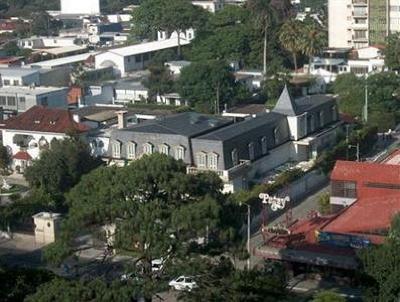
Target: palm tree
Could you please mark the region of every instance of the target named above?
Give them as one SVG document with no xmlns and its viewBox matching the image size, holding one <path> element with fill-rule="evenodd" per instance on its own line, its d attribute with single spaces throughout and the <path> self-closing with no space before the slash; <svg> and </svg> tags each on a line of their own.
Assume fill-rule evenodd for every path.
<svg viewBox="0 0 400 302">
<path fill-rule="evenodd" d="M 297 62 L 297 54 L 302 51 L 302 35 L 303 25 L 301 21 L 294 19 L 290 19 L 282 25 L 279 34 L 279 40 L 282 46 L 288 51 L 292 54 L 293 61 L 296 74 L 298 69 Z"/>
<path fill-rule="evenodd" d="M 308 73 L 310 73 L 311 64 L 312 58 L 321 52 L 326 45 L 326 33 L 322 29 L 315 21 L 306 25 L 303 30 L 302 52 L 305 55 L 309 58 L 309 66 Z"/>
<path fill-rule="evenodd" d="M 268 29 L 272 26 L 272 21 L 275 17 L 275 13 L 276 13 L 274 9 L 271 5 L 271 0 L 247 0 L 247 6 L 252 12 L 254 14 L 256 26 L 260 29 L 263 35 L 263 45 L 264 43 L 263 50 L 263 75 L 266 76 L 267 70 L 267 58 L 268 36 Z"/>
</svg>

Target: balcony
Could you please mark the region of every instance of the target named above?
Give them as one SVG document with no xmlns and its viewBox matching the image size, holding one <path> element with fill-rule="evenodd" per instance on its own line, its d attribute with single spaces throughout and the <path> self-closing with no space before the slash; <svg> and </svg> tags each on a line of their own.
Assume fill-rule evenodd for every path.
<svg viewBox="0 0 400 302">
<path fill-rule="evenodd" d="M 224 182 L 228 182 L 238 177 L 242 176 L 247 172 L 251 162 L 248 160 L 240 160 L 239 164 L 227 170 L 211 170 L 206 168 L 192 167 L 194 166 L 187 167 L 187 173 L 190 174 L 196 174 L 209 171 L 210 172 L 215 172 Z"/>
</svg>

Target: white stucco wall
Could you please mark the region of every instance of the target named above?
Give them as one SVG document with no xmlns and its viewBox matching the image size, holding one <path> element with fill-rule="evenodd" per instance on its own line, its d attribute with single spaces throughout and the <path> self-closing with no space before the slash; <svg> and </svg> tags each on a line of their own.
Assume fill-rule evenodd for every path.
<svg viewBox="0 0 400 302">
<path fill-rule="evenodd" d="M 100 14 L 100 0 L 61 0 L 61 13 L 64 14 L 75 14 L 86 15 L 84 14 L 92 15 L 96 15 Z"/>
</svg>

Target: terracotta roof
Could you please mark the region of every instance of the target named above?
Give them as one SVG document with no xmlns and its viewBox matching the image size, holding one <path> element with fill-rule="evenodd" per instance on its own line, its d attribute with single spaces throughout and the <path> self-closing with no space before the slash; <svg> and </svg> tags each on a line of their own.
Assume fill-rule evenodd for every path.
<svg viewBox="0 0 400 302">
<path fill-rule="evenodd" d="M 13 157 L 14 159 L 23 160 L 27 160 L 25 161 L 32 160 L 32 158 L 29 154 L 28 152 L 24 151 L 20 151 L 16 153 Z"/>
<path fill-rule="evenodd" d="M 373 234 L 377 231 L 388 230 L 394 216 L 400 212 L 400 196 L 383 196 L 385 197 L 364 198 L 357 200 L 354 204 L 347 208 L 333 220 L 324 227 L 323 230 L 331 232 L 351 234 L 363 234 L 375 241 L 382 241 L 378 239 L 384 236 L 369 236 L 369 234 Z"/>
<path fill-rule="evenodd" d="M 48 108 L 40 106 L 34 106 L 27 111 L 15 117 L 9 119 L 0 127 L 3 129 L 17 130 L 38 132 L 65 133 L 70 130 L 74 130 L 80 132 L 85 132 L 89 130 L 89 127 L 81 123 L 76 123 L 73 119 L 72 114 L 67 110 L 62 109 Z"/>
<path fill-rule="evenodd" d="M 393 165 L 377 163 L 358 162 L 348 161 L 337 161 L 333 171 L 331 175 L 331 180 L 351 181 L 362 182 L 366 183 L 369 182 L 376 182 L 388 184 L 400 184 L 400 165 Z"/>
</svg>

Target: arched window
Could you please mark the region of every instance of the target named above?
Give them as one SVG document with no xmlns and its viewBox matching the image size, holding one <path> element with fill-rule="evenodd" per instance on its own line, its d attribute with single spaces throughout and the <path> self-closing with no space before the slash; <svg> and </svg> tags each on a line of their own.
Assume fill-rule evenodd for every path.
<svg viewBox="0 0 400 302">
<path fill-rule="evenodd" d="M 207 157 L 207 165 L 209 169 L 213 170 L 217 170 L 218 168 L 218 154 L 214 153 L 209 153 Z"/>
<path fill-rule="evenodd" d="M 261 144 L 262 154 L 265 155 L 268 153 L 268 146 L 267 137 L 265 136 L 261 138 Z"/>
<path fill-rule="evenodd" d="M 44 149 L 49 147 L 49 144 L 47 140 L 42 136 L 39 140 L 39 147 L 40 149 Z"/>
<path fill-rule="evenodd" d="M 144 154 L 148 154 L 149 155 L 153 153 L 153 149 L 154 149 L 152 144 L 150 143 L 145 143 L 143 146 L 143 152 Z"/>
<path fill-rule="evenodd" d="M 163 144 L 159 146 L 159 152 L 162 154 L 169 155 L 170 151 L 169 153 L 170 148 L 167 144 Z"/>
<path fill-rule="evenodd" d="M 175 159 L 178 160 L 184 160 L 185 158 L 185 147 L 181 146 L 177 146 L 175 149 Z"/>
<path fill-rule="evenodd" d="M 114 141 L 112 144 L 112 157 L 115 158 L 121 158 L 121 142 L 117 141 Z"/>
<path fill-rule="evenodd" d="M 252 142 L 248 144 L 249 158 L 250 160 L 254 160 L 255 158 L 255 147 L 253 142 Z"/>
<path fill-rule="evenodd" d="M 238 151 L 236 148 L 232 150 L 231 154 L 232 162 L 233 166 L 237 166 L 239 163 Z"/>
<path fill-rule="evenodd" d="M 129 142 L 126 147 L 127 159 L 133 160 L 136 159 L 136 143 L 134 142 Z"/>
</svg>

